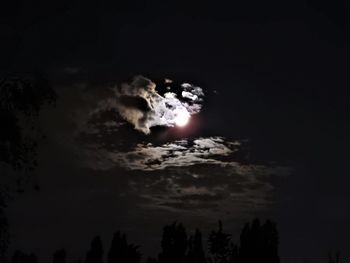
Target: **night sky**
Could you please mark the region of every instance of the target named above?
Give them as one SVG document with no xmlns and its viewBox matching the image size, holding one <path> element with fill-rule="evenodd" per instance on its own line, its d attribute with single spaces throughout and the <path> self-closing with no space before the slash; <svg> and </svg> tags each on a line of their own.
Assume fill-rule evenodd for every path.
<svg viewBox="0 0 350 263">
<path fill-rule="evenodd" d="M 23 187 L 24 191 L 15 195 L 6 209 L 12 236 L 11 249 L 37 252 L 42 263 L 48 261 L 56 248 L 66 247 L 70 259 L 82 258 L 93 236 L 99 233 L 107 246 L 115 229 L 126 232 L 131 241 L 141 245 L 141 251 L 148 256 L 158 253 L 162 226 L 177 220 L 182 222 L 191 230 L 198 226 L 206 234 L 222 219 L 225 228 L 236 240 L 244 223 L 256 217 L 275 220 L 279 228 L 281 262 L 325 262 L 329 249 L 340 250 L 342 262 L 350 261 L 349 156 L 349 92 L 350 30 L 349 5 L 314 1 L 226 1 L 116 1 L 107 3 L 88 1 L 12 1 L 0 7 L 0 75 L 41 75 L 46 77 L 57 94 L 57 105 L 43 108 L 38 121 L 46 137 L 40 144 L 38 155 L 39 164 L 33 177 Z M 157 116 L 133 122 L 134 112 L 147 112 L 147 100 L 137 101 L 128 92 L 136 92 L 148 85 L 156 85 L 152 96 L 164 98 L 170 90 L 180 99 L 185 82 L 200 95 L 197 101 L 186 98 L 188 109 L 193 111 L 187 125 L 180 127 L 170 121 L 157 126 Z"/>
</svg>

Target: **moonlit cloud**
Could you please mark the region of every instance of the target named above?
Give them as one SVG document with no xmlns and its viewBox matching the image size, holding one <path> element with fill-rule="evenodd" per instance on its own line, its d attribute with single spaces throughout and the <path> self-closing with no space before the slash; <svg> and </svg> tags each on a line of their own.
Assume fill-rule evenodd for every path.
<svg viewBox="0 0 350 263">
<path fill-rule="evenodd" d="M 150 134 L 150 127 L 163 126 L 171 127 L 177 124 L 177 125 L 182 126 L 186 124 L 190 116 L 199 112 L 202 106 L 201 103 L 204 96 L 203 90 L 201 88 L 188 83 L 181 84 L 182 95 L 177 97 L 177 94 L 169 91 L 162 95 L 157 92 L 155 83 L 151 81 L 151 80 L 141 76 L 135 76 L 131 83 L 124 83 L 115 89 L 115 92 L 117 101 L 116 106 L 119 113 L 124 119 L 133 124 L 136 129 L 146 134 Z M 166 84 L 171 84 L 168 80 Z"/>
<path fill-rule="evenodd" d="M 86 107 L 79 109 L 74 108 L 71 115 L 79 117 L 79 124 L 74 130 L 75 138 L 80 143 L 76 145 L 76 157 L 79 167 L 95 173 L 99 172 L 108 173 L 118 178 L 122 176 L 125 181 L 125 194 L 137 196 L 139 206 L 145 209 L 165 210 L 172 213 L 181 213 L 185 215 L 212 217 L 214 219 L 225 217 L 230 214 L 235 218 L 265 208 L 271 204 L 274 190 L 273 177 L 289 174 L 288 168 L 275 165 L 252 163 L 245 159 L 248 155 L 245 141 L 238 141 L 220 136 L 202 136 L 178 139 L 164 137 L 159 141 L 159 134 L 148 135 L 151 127 L 159 125 L 170 127 L 176 125 L 176 111 L 185 111 L 190 115 L 200 112 L 204 95 L 202 88 L 186 83 L 174 87 L 176 83 L 166 79 L 164 87 L 159 87 L 159 93 L 151 80 L 138 76 L 129 83 L 125 83 L 114 88 L 106 88 L 105 93 L 98 97 L 94 95 L 95 89 L 84 89 L 85 93 L 84 99 Z M 132 123 L 132 127 L 126 123 Z"/>
<path fill-rule="evenodd" d="M 137 144 L 134 148 L 127 152 L 105 152 L 105 158 L 118 165 L 130 170 L 142 170 L 147 171 L 158 170 L 162 170 L 169 167 L 184 167 L 202 163 L 222 165 L 224 166 L 229 164 L 220 160 L 220 157 L 229 155 L 237 150 L 232 145 L 226 144 L 223 137 L 211 137 L 207 138 L 200 138 L 193 140 L 179 140 L 156 146 L 149 143 L 143 143 Z M 236 142 L 235 147 L 239 146 L 239 142 Z"/>
<path fill-rule="evenodd" d="M 139 143 L 125 151 L 118 150 L 118 146 L 114 148 L 94 145 L 90 154 L 94 155 L 97 159 L 86 162 L 84 166 L 96 170 L 108 170 L 114 167 L 121 167 L 130 172 L 129 188 L 145 201 L 140 206 L 149 209 L 163 209 L 173 212 L 183 212 L 209 216 L 211 215 L 215 218 L 231 214 L 235 216 L 243 216 L 253 211 L 263 210 L 272 203 L 274 187 L 271 183 L 271 177 L 289 174 L 290 171 L 288 167 L 243 163 L 234 155 L 242 151 L 242 144 L 238 141 L 231 141 L 223 137 L 201 137 L 194 139 L 187 139 L 177 140 L 158 145 L 147 142 Z"/>
</svg>

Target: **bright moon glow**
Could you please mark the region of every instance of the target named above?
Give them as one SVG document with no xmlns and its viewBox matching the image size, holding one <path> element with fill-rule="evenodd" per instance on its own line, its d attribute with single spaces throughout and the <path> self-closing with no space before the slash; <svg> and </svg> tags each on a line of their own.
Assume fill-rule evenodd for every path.
<svg viewBox="0 0 350 263">
<path fill-rule="evenodd" d="M 182 110 L 178 112 L 177 112 L 176 116 L 174 120 L 176 125 L 182 127 L 186 125 L 188 123 L 190 116 L 189 112 L 185 109 L 186 110 Z"/>
</svg>

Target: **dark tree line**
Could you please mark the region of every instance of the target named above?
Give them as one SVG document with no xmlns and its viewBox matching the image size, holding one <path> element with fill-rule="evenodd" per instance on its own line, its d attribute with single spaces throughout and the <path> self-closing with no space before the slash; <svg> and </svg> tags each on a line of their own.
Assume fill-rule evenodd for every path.
<svg viewBox="0 0 350 263">
<path fill-rule="evenodd" d="M 147 258 L 146 263 L 252 263 L 256 262 L 263 263 L 279 263 L 278 248 L 278 235 L 276 225 L 269 220 L 262 224 L 257 218 L 250 224 L 246 224 L 243 229 L 240 236 L 240 244 L 233 244 L 230 234 L 225 233 L 221 222 L 219 222 L 219 228 L 210 233 L 207 242 L 207 249 L 204 248 L 202 235 L 199 229 L 196 229 L 192 235 L 188 235 L 184 226 L 180 223 L 174 223 L 164 227 L 161 242 L 161 251 L 156 258 Z M 101 239 L 99 236 L 94 237 L 83 261 L 79 262 L 90 263 L 140 263 L 142 255 L 139 250 L 139 247 L 128 242 L 126 235 L 120 232 L 116 232 L 113 236 L 108 252 L 105 253 Z M 26 254 L 17 250 L 13 256 L 12 263 L 37 263 L 37 257 L 33 254 Z M 65 250 L 61 249 L 56 251 L 53 255 L 52 263 L 67 263 Z"/>
<path fill-rule="evenodd" d="M 224 232 L 222 222 L 219 220 L 218 229 L 212 231 L 209 235 L 205 247 L 200 229 L 196 229 L 192 235 L 188 235 L 184 226 L 180 223 L 174 223 L 164 227 L 161 240 L 161 251 L 156 258 L 150 257 L 146 259 L 145 263 L 280 263 L 278 252 L 279 240 L 276 224 L 268 220 L 262 224 L 257 218 L 250 223 L 246 223 L 243 228 L 240 235 L 238 244 L 234 244 L 231 235 Z M 113 236 L 108 252 L 105 253 L 101 239 L 98 235 L 92 239 L 90 246 L 83 260 L 76 261 L 76 263 L 142 263 L 142 255 L 139 250 L 139 247 L 128 242 L 126 235 L 120 232 L 116 232 Z M 37 257 L 33 254 L 27 254 L 17 250 L 13 255 L 11 263 L 38 263 Z M 52 263 L 67 263 L 73 261 L 67 261 L 66 256 L 66 252 L 63 248 L 53 253 Z M 329 253 L 328 263 L 339 263 L 339 252 L 334 255 Z"/>
</svg>

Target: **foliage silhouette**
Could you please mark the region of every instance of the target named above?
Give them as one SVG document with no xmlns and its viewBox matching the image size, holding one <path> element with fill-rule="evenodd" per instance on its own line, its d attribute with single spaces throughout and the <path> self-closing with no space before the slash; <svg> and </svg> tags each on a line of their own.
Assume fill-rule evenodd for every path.
<svg viewBox="0 0 350 263">
<path fill-rule="evenodd" d="M 328 257 L 329 259 L 328 263 L 339 263 L 340 256 L 340 252 L 338 251 L 335 256 L 335 258 L 333 258 L 332 252 L 329 252 Z"/>
<path fill-rule="evenodd" d="M 66 251 L 63 249 L 59 250 L 58 250 L 54 253 L 53 258 L 53 263 L 66 263 Z"/>
<path fill-rule="evenodd" d="M 230 263 L 238 263 L 239 261 L 239 259 L 238 246 L 232 243 L 230 245 L 230 251 L 228 261 Z"/>
<path fill-rule="evenodd" d="M 103 263 L 103 249 L 101 239 L 99 236 L 97 236 L 92 239 L 90 248 L 87 253 L 85 261 L 85 263 Z"/>
<path fill-rule="evenodd" d="M 152 257 L 148 257 L 146 261 L 146 263 L 157 263 L 158 262 L 157 259 L 156 259 Z"/>
<path fill-rule="evenodd" d="M 268 220 L 266 221 L 264 225 L 261 225 L 259 220 L 255 219 L 251 225 L 247 223 L 244 227 L 242 231 L 240 236 L 239 259 L 239 263 L 262 262 L 279 263 L 280 261 L 278 254 L 278 233 L 275 224 Z"/>
<path fill-rule="evenodd" d="M 4 210 L 6 206 L 5 199 L 3 196 L 5 194 L 4 192 L 0 192 L 0 262 L 5 262 L 7 249 L 8 249 L 10 236 L 9 233 L 8 226 L 8 221 L 6 216 L 4 212 Z"/>
<path fill-rule="evenodd" d="M 43 105 L 47 103 L 52 104 L 56 99 L 55 93 L 47 81 L 43 78 L 33 78 L 24 80 L 17 78 L 0 79 L 0 117 L 1 121 L 0 138 L 0 165 L 8 166 L 13 169 L 22 171 L 25 174 L 34 170 L 37 165 L 37 152 L 38 138 L 41 133 L 37 123 L 37 117 Z M 0 262 L 4 262 L 9 242 L 8 222 L 4 210 L 9 192 L 4 182 L 8 173 L 2 170 L 0 183 Z M 19 185 L 22 178 L 17 178 L 16 181 Z"/>
<path fill-rule="evenodd" d="M 192 236 L 189 238 L 188 245 L 187 262 L 190 263 L 206 263 L 206 259 L 203 247 L 202 240 L 202 236 L 201 232 L 197 229 L 196 228 L 194 236 Z"/>
<path fill-rule="evenodd" d="M 12 259 L 12 263 L 37 263 L 37 258 L 33 253 L 29 254 L 26 254 L 22 252 L 17 250 L 14 254 Z"/>
<path fill-rule="evenodd" d="M 139 263 L 141 259 L 141 254 L 138 250 L 138 246 L 136 246 L 132 244 L 128 244 L 127 241 L 126 235 L 119 232 L 116 232 L 113 237 L 110 249 L 108 255 L 108 263 L 128 262 L 131 263 Z"/>
<path fill-rule="evenodd" d="M 186 231 L 183 225 L 175 222 L 173 224 L 165 226 L 163 229 L 163 233 L 161 242 L 161 246 L 162 250 L 158 257 L 158 261 L 161 263 L 184 263 L 186 260 L 186 253 L 188 244 Z"/>
<path fill-rule="evenodd" d="M 209 251 L 212 256 L 211 260 L 215 263 L 225 263 L 229 261 L 230 249 L 231 235 L 223 232 L 222 222 L 220 220 L 219 222 L 219 229 L 216 231 L 212 231 L 209 236 L 208 243 L 209 247 Z"/>
<path fill-rule="evenodd" d="M 34 78 L 25 80 L 17 78 L 0 79 L 0 118 L 2 122 L 2 129 L 0 129 L 0 163 L 6 163 L 16 170 L 20 170 L 31 171 L 37 166 L 36 153 L 38 142 L 36 136 L 31 136 L 34 132 L 38 132 L 37 119 L 39 112 L 46 103 L 51 104 L 56 101 L 56 95 L 46 79 L 42 78 Z M 20 124 L 24 119 L 26 123 L 27 128 Z M 25 129 L 30 129 L 30 134 L 26 133 Z"/>
</svg>

